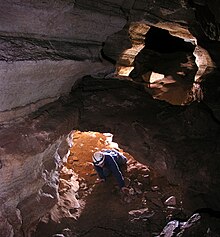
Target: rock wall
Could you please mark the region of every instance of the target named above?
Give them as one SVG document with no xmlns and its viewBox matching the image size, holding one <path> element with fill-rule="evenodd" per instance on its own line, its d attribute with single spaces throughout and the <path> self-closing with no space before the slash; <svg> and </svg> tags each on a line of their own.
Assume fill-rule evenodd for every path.
<svg viewBox="0 0 220 237">
<path fill-rule="evenodd" d="M 69 151 L 71 144 L 68 134 L 76 124 L 78 116 L 77 110 L 72 105 L 71 113 L 67 111 L 63 112 L 64 117 L 58 119 L 54 113 L 55 108 L 59 108 L 59 104 L 55 103 L 53 107 L 48 108 L 53 115 L 52 118 L 45 110 L 40 116 L 36 114 L 24 122 L 5 127 L 1 127 L 0 138 L 1 147 L 0 156 L 1 165 L 0 174 L 1 179 L 0 192 L 0 199 L 1 221 L 0 227 L 2 236 L 30 236 L 39 220 L 43 216 L 59 201 L 58 186 L 59 171 L 62 167 L 62 160 Z"/>
<path fill-rule="evenodd" d="M 38 220 L 58 202 L 57 183 L 59 162 L 68 150 L 68 145 L 61 146 L 72 129 L 76 128 L 103 131 L 110 129 L 122 146 L 143 162 L 147 161 L 164 175 L 168 174 L 170 181 L 182 182 L 187 190 L 191 190 L 192 204 L 197 202 L 195 197 L 202 196 L 201 206 L 206 205 L 219 208 L 219 184 L 219 172 L 216 163 L 219 153 L 219 74 L 218 70 L 206 76 L 203 82 L 205 90 L 204 100 L 207 104 L 193 106 L 186 110 L 163 103 L 156 102 L 141 89 L 138 98 L 136 84 L 132 85 L 132 93 L 129 88 L 121 92 L 125 85 L 115 85 L 115 81 L 101 86 L 92 78 L 88 78 L 91 84 L 87 84 L 82 97 L 78 96 L 82 91 L 75 91 L 71 98 L 62 97 L 55 103 L 47 104 L 69 93 L 77 80 L 88 74 L 105 75 L 114 70 L 112 64 L 106 62 L 102 57 L 116 60 L 123 50 L 131 46 L 128 31 L 131 23 L 138 22 L 168 30 L 171 34 L 188 40 L 197 39 L 198 45 L 207 51 L 218 69 L 219 63 L 219 21 L 217 1 L 181 0 L 169 1 L 153 0 L 149 1 L 137 0 L 121 1 L 109 0 L 104 1 L 80 0 L 50 0 L 44 1 L 24 0 L 7 0 L 0 3 L 0 101 L 0 124 L 21 117 L 40 109 L 25 120 L 15 124 L 0 125 L 0 207 L 1 233 L 5 236 L 29 236 Z M 96 94 L 101 91 L 105 93 L 96 98 Z M 97 110 L 101 115 L 97 121 Z M 112 94 L 116 96 L 111 104 Z M 183 146 L 186 153 L 180 153 Z M 193 180 L 190 178 L 198 171 Z M 214 155 L 210 158 L 210 149 Z M 59 157 L 59 146 L 62 151 Z M 134 141 L 134 135 L 139 138 Z M 105 92 L 111 90 L 110 95 Z M 191 170 L 187 170 L 190 163 Z M 100 102 L 102 107 L 98 107 Z M 173 126 L 177 122 L 177 127 Z"/>
<path fill-rule="evenodd" d="M 58 173 L 57 169 L 59 164 L 58 154 L 56 154 L 59 142 L 55 143 L 43 152 L 36 155 L 30 156 L 24 154 L 17 155 L 9 154 L 11 155 L 1 154 L 1 160 L 2 166 L 0 174 L 1 176 L 1 209 L 3 222 L 1 222 L 1 233 L 5 236 L 22 236 L 25 232 L 25 236 L 34 226 L 42 215 L 46 213 L 47 209 L 52 208 L 56 203 L 58 199 L 57 193 Z"/>
<path fill-rule="evenodd" d="M 167 176 L 170 183 L 180 186 L 183 191 L 182 196 L 184 210 L 190 214 L 195 210 L 201 208 L 219 209 L 219 183 L 220 183 L 218 158 L 219 150 L 219 125 L 205 104 L 195 103 L 188 107 L 174 106 L 153 99 L 145 92 L 143 87 L 128 81 L 120 81 L 116 79 L 96 79 L 87 76 L 72 93 L 69 97 L 63 98 L 42 108 L 23 122 L 12 125 L 2 126 L 0 130 L 1 162 L 0 176 L 2 181 L 0 186 L 1 214 L 1 231 L 7 236 L 30 236 L 40 218 L 46 215 L 53 208 L 53 218 L 56 219 L 60 210 L 52 207 L 59 201 L 58 186 L 58 172 L 62 166 L 61 158 L 66 156 L 69 146 L 66 140 L 71 130 L 110 132 L 114 134 L 115 140 L 123 149 L 131 154 L 139 161 L 153 168 L 156 176 Z M 76 186 L 73 191 L 78 191 Z M 70 195 L 74 197 L 74 192 Z M 74 203 L 79 204 L 72 199 Z"/>
<path fill-rule="evenodd" d="M 4 62 L 0 62 L 1 91 L 0 98 L 1 102 L 0 122 L 4 122 L 19 117 L 25 116 L 26 114 L 34 111 L 45 104 L 53 101 L 59 98 L 59 96 L 64 95 L 69 93 L 74 83 L 84 75 L 88 74 L 94 74 L 111 70 L 111 65 L 107 63 L 93 62 L 91 60 L 81 61 L 66 60 L 54 61 L 47 59 L 46 60 L 30 61 L 18 61 L 10 63 Z"/>
<path fill-rule="evenodd" d="M 92 1 L 85 3 L 78 1 L 50 1 L 9 0 L 0 3 L 0 19 L 1 23 L 0 30 L 0 90 L 1 94 L 0 119 L 1 123 L 20 118 L 57 99 L 62 95 L 68 94 L 75 82 L 83 76 L 89 74 L 107 74 L 113 71 L 112 64 L 105 62 L 102 58 L 100 53 L 103 43 L 107 37 L 122 29 L 126 22 L 118 4 L 110 1 L 102 3 Z M 68 150 L 67 146 L 59 159 L 58 150 L 62 140 L 61 136 L 69 133 L 73 127 L 74 119 L 66 124 L 66 130 L 61 124 L 66 123 L 67 116 L 79 117 L 77 112 L 72 110 L 61 120 L 54 118 L 48 124 L 42 123 L 40 130 L 36 124 L 36 118 L 34 123 L 29 121 L 8 127 L 1 127 L 1 151 L 0 160 L 1 165 L 0 174 L 1 178 L 0 197 L 1 223 L 0 227 L 2 236 L 29 236 L 37 221 L 58 202 L 58 170 L 60 160 Z M 55 111 L 59 108 L 59 103 L 51 110 Z M 35 113 L 30 120 L 39 116 Z M 48 116 L 46 112 L 43 117 Z"/>
<path fill-rule="evenodd" d="M 2 122 L 23 116 L 35 110 L 44 104 L 52 101 L 56 99 L 60 96 L 68 93 L 73 85 L 78 79 L 87 74 L 101 73 L 108 74 L 113 70 L 112 65 L 103 62 L 100 53 L 102 45 L 108 35 L 110 35 L 119 30 L 123 27 L 126 21 L 117 14 L 110 13 L 106 15 L 92 9 L 80 9 L 79 5 L 71 1 L 5 1 L 0 3 L 0 19 L 1 23 L 0 30 L 0 39 L 1 43 L 0 50 L 1 54 L 0 59 L 0 68 L 1 80 L 0 78 L 1 92 L 0 121 Z M 16 111 L 10 113 L 12 109 Z"/>
<path fill-rule="evenodd" d="M 128 50 L 125 54 L 126 59 L 118 62 L 124 64 L 126 60 L 132 65 L 135 56 L 141 48 L 129 51 L 131 47 L 135 48 L 134 40 L 138 45 L 139 33 L 144 34 L 140 29 L 135 37 L 131 32 L 132 25 L 138 24 L 138 22 L 148 28 L 152 26 L 168 30 L 171 34 L 189 41 L 196 40 L 199 46 L 207 50 L 215 64 L 218 65 L 218 54 L 219 44 L 218 29 L 219 21 L 216 9 L 216 2 L 208 3 L 208 1 L 187 1 L 179 0 L 164 2 L 159 0 L 146 2 L 141 0 L 121 1 L 70 1 L 50 0 L 46 1 L 8 0 L 0 3 L 1 15 L 0 19 L 2 23 L 0 27 L 0 74 L 1 96 L 2 104 L 0 108 L 0 122 L 6 121 L 23 116 L 37 109 L 41 106 L 56 99 L 60 96 L 69 92 L 71 86 L 80 78 L 87 74 L 107 74 L 114 71 L 113 65 L 102 62 L 102 57 L 116 61 L 124 50 Z M 131 62 L 127 54 L 131 54 Z M 51 88 L 49 92 L 45 87 Z"/>
</svg>

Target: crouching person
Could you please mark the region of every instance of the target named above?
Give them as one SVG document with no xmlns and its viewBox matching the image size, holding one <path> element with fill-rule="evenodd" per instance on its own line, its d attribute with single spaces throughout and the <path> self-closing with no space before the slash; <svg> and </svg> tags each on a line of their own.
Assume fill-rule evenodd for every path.
<svg viewBox="0 0 220 237">
<path fill-rule="evenodd" d="M 124 193 L 129 189 L 125 187 L 125 183 L 124 178 L 120 169 L 124 164 L 125 166 L 127 162 L 127 158 L 121 153 L 116 150 L 112 149 L 113 150 L 106 150 L 98 151 L 93 154 L 93 161 L 94 167 L 100 179 L 96 182 L 105 182 L 107 177 L 112 173 L 114 177 L 115 177 L 122 192 Z"/>
</svg>

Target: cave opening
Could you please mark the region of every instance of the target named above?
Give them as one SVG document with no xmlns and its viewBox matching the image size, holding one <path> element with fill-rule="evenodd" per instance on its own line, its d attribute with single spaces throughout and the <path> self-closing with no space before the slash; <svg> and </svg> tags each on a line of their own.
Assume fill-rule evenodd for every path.
<svg viewBox="0 0 220 237">
<path fill-rule="evenodd" d="M 132 155 L 120 148 L 118 144 L 113 141 L 113 135 L 110 133 L 105 133 L 89 131 L 83 132 L 75 129 L 71 136 L 73 142 L 60 173 L 59 186 L 59 202 L 52 210 L 50 214 L 50 220 L 43 220 L 39 223 L 36 231 L 33 235 L 34 237 L 47 236 L 72 236 L 73 233 L 79 236 L 95 236 L 100 237 L 107 234 L 110 236 L 138 236 L 143 233 L 152 233 L 152 231 L 159 233 L 166 222 L 167 216 L 169 218 L 175 214 L 169 205 L 174 205 L 181 209 L 181 201 L 176 202 L 176 199 L 181 200 L 181 192 L 179 187 L 170 185 L 165 178 L 156 178 L 154 172 L 148 165 L 138 162 Z M 125 194 L 121 192 L 114 176 L 109 176 L 105 183 L 96 183 L 98 176 L 94 169 L 92 161 L 92 154 L 103 149 L 114 149 L 124 154 L 128 159 L 126 168 L 122 170 L 128 192 Z M 151 224 L 149 218 L 154 218 Z"/>
<path fill-rule="evenodd" d="M 131 79 L 146 86 L 146 91 L 155 99 L 166 101 L 174 105 L 184 105 L 192 103 L 194 101 L 201 101 L 203 98 L 203 92 L 200 85 L 201 79 L 200 79 L 206 70 L 212 66 L 211 60 L 207 52 L 200 47 L 196 45 L 196 39 L 188 32 L 188 37 L 180 36 L 178 37 L 172 33 L 172 29 L 167 30 L 157 27 L 149 26 L 146 24 L 137 22 L 132 24 L 129 29 L 129 36 L 131 41 L 132 47 L 122 52 L 117 63 L 116 70 L 118 75 Z"/>
<path fill-rule="evenodd" d="M 172 36 L 168 30 L 161 29 L 156 27 L 151 27 L 147 33 L 146 36 L 145 40 L 145 44 L 146 48 L 159 53 L 166 54 L 178 52 L 193 52 L 195 48 L 195 47 L 196 46 L 189 42 L 187 42 L 183 39 L 178 37 Z"/>
<path fill-rule="evenodd" d="M 195 45 L 190 42 L 185 42 L 184 39 L 171 35 L 169 31 L 155 27 L 151 27 L 145 36 L 145 46 L 136 57 L 134 63 L 134 70 L 130 74 L 134 79 L 146 83 L 146 89 L 155 99 L 164 100 L 175 105 L 184 105 L 193 101 L 191 93 L 196 72 L 197 72 L 197 67 L 193 53 L 195 49 Z"/>
</svg>

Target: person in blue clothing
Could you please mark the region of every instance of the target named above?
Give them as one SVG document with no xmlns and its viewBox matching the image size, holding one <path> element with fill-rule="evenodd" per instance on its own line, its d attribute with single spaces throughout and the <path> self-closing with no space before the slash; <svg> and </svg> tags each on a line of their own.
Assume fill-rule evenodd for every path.
<svg viewBox="0 0 220 237">
<path fill-rule="evenodd" d="M 100 179 L 96 182 L 105 182 L 107 177 L 108 176 L 112 173 L 114 177 L 115 177 L 122 192 L 124 193 L 129 189 L 125 187 L 125 183 L 124 178 L 120 169 L 121 166 L 126 165 L 127 162 L 127 158 L 121 153 L 114 149 L 110 150 L 106 150 L 98 151 L 93 154 L 93 161 L 94 167 Z"/>
</svg>

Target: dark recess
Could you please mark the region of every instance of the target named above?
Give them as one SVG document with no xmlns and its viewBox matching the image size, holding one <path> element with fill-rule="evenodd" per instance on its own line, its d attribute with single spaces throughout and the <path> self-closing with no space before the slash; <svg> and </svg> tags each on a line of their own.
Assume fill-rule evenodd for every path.
<svg viewBox="0 0 220 237">
<path fill-rule="evenodd" d="M 174 36 L 170 35 L 168 31 L 159 28 L 153 27 L 152 26 L 148 32 L 147 31 L 145 42 L 146 48 L 160 53 L 165 53 L 184 52 L 193 52 L 195 47 L 192 43 L 188 42 L 185 42 L 184 40 Z"/>
</svg>

